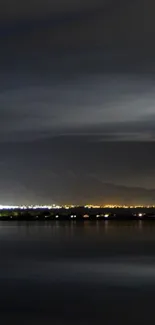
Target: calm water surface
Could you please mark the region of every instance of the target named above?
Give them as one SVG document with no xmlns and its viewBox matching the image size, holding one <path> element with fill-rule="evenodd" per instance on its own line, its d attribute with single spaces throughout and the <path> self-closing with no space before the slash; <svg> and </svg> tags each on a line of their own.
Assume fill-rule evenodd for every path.
<svg viewBox="0 0 155 325">
<path fill-rule="evenodd" d="M 87 221 L 83 223 L 55 222 L 43 223 L 32 223 L 0 222 L 0 303 L 1 319 L 3 324 L 62 324 L 117 324 L 155 324 L 155 314 L 154 310 L 155 298 L 155 223 L 137 222 L 128 223 L 98 222 L 91 222 Z"/>
</svg>

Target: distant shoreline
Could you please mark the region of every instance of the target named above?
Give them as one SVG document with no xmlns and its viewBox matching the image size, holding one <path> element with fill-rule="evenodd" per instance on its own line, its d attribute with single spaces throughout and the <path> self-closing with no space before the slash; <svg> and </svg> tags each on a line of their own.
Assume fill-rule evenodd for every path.
<svg viewBox="0 0 155 325">
<path fill-rule="evenodd" d="M 0 210 L 0 221 L 59 221 L 87 221 L 85 220 L 94 221 L 102 221 L 111 220 L 120 221 L 149 220 L 155 221 L 155 208 L 141 208 L 143 207 L 137 208 L 128 208 L 130 209 L 122 208 L 94 208 L 76 207 L 78 208 L 63 209 L 65 208 L 59 209 L 18 209 L 4 209 Z"/>
</svg>

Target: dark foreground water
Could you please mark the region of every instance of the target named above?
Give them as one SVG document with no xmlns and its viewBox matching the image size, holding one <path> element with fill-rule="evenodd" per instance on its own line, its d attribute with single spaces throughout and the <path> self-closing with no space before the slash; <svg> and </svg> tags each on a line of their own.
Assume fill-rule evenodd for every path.
<svg viewBox="0 0 155 325">
<path fill-rule="evenodd" d="M 42 223 L 26 223 L 4 222 L 0 223 L 0 319 L 2 324 L 38 324 L 70 324 L 74 325 L 79 324 L 85 325 L 98 324 L 147 324 L 155 324 L 155 223 L 138 222 L 124 223 L 116 223 L 106 222 L 64 223 L 60 222 Z"/>
</svg>

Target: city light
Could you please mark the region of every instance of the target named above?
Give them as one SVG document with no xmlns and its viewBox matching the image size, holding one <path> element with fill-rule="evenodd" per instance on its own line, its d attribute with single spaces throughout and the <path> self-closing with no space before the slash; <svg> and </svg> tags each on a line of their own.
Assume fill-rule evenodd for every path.
<svg viewBox="0 0 155 325">
<path fill-rule="evenodd" d="M 86 215 L 82 215 L 84 216 L 82 217 L 86 219 L 90 217 L 89 216 L 88 214 L 84 214 Z"/>
<path fill-rule="evenodd" d="M 66 210 L 78 208 L 82 207 L 79 205 L 58 205 L 54 204 L 50 205 L 5 205 L 1 204 L 0 206 L 0 210 L 19 210 L 17 209 L 24 210 L 28 210 L 26 209 L 35 210 L 40 209 L 47 210 L 45 209 L 52 210 L 64 209 Z M 120 205 L 107 204 L 103 205 L 84 205 L 83 207 L 87 209 L 145 209 L 155 208 L 155 205 Z"/>
</svg>

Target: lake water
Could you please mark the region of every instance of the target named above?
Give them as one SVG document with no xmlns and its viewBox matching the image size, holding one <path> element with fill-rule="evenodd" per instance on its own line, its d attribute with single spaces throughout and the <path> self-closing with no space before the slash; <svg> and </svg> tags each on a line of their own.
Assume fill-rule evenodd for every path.
<svg viewBox="0 0 155 325">
<path fill-rule="evenodd" d="M 31 223 L 0 222 L 0 312 L 2 324 L 38 324 L 74 324 L 90 324 L 147 324 L 155 324 L 155 314 L 154 310 L 155 298 L 155 223 L 137 222 L 114 223 L 109 221 L 101 222 L 91 222 L 87 221 L 83 223 L 57 222 L 39 222 Z"/>
</svg>

